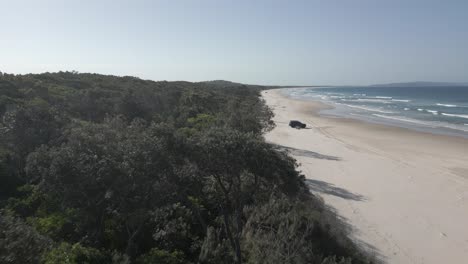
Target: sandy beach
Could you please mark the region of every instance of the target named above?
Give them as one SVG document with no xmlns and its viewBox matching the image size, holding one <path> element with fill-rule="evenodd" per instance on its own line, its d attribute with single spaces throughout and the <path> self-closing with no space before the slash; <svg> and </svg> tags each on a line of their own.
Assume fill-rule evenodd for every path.
<svg viewBox="0 0 468 264">
<path fill-rule="evenodd" d="M 319 102 L 295 100 L 283 96 L 279 90 L 266 90 L 262 95 L 275 114 L 274 120 L 277 126 L 265 136 L 267 141 L 290 148 L 292 154 L 301 165 L 299 169 L 303 172 L 313 193 L 322 197 L 325 203 L 331 207 L 353 227 L 352 238 L 374 253 L 388 263 L 466 263 L 468 256 L 468 139 L 437 135 L 388 126 L 372 124 L 350 119 L 325 117 L 318 114 L 319 110 L 330 107 Z M 288 122 L 293 119 L 301 120 L 308 125 L 308 129 L 293 129 L 288 126 Z"/>
</svg>

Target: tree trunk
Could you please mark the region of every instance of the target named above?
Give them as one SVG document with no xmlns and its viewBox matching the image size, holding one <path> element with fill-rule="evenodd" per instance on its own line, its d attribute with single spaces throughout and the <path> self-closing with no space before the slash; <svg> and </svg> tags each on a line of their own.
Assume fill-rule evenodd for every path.
<svg viewBox="0 0 468 264">
<path fill-rule="evenodd" d="M 135 255 L 136 254 L 135 249 L 136 248 L 135 241 L 138 235 L 142 229 L 144 224 L 142 223 L 132 234 L 128 239 L 127 241 L 127 245 L 125 250 L 125 254 L 129 256 L 131 258 L 133 258 Z"/>
<path fill-rule="evenodd" d="M 232 230 L 231 230 L 229 222 L 229 217 L 227 213 L 228 212 L 225 212 L 224 208 L 222 208 L 223 218 L 226 231 L 226 233 L 230 242 L 232 248 L 233 248 L 235 255 L 235 261 L 237 264 L 241 264 L 242 262 L 241 256 L 241 252 L 239 240 L 237 235 L 235 236 L 233 236 Z"/>
</svg>

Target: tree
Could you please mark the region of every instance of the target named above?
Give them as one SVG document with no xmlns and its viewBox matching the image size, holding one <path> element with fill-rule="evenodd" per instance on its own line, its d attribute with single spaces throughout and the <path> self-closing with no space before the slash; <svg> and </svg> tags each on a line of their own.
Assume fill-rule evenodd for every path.
<svg viewBox="0 0 468 264">
<path fill-rule="evenodd" d="M 90 242 L 101 246 L 104 241 L 104 235 L 106 219 L 118 219 L 118 225 L 122 225 L 126 231 L 123 235 L 126 239 L 125 253 L 133 258 L 138 251 L 138 239 L 150 217 L 150 208 L 164 203 L 169 198 L 163 195 L 163 190 L 171 190 L 169 178 L 172 174 L 172 167 L 169 153 L 166 148 L 166 144 L 170 141 L 152 133 L 158 133 L 156 128 L 146 130 L 145 124 L 137 120 L 127 126 L 122 119 L 116 118 L 99 125 L 87 125 L 71 130 L 68 137 L 68 142 L 56 148 L 41 148 L 29 156 L 27 170 L 30 179 L 39 176 L 42 191 L 56 195 L 62 202 L 63 206 L 76 209 L 84 213 L 83 223 L 88 238 L 93 240 Z"/>
<path fill-rule="evenodd" d="M 51 240 L 41 235 L 31 227 L 29 226 L 20 219 L 10 216 L 4 212 L 0 212 L 0 263 L 23 263 L 27 264 L 29 263 L 33 264 L 39 262 L 41 254 L 51 247 Z"/>
<path fill-rule="evenodd" d="M 109 262 L 106 255 L 102 253 L 97 249 L 83 246 L 79 243 L 71 244 L 63 242 L 56 247 L 52 249 L 48 252 L 42 257 L 41 262 L 45 264 L 100 264 L 105 262 Z"/>
<path fill-rule="evenodd" d="M 242 263 L 241 242 L 241 236 L 245 219 L 242 211 L 246 205 L 265 200 L 272 191 L 276 189 L 281 192 L 292 194 L 298 192 L 303 187 L 295 170 L 296 164 L 281 153 L 273 151 L 269 145 L 260 138 L 251 133 L 244 133 L 228 129 L 212 129 L 194 139 L 193 158 L 197 163 L 202 175 L 206 178 L 205 186 L 213 186 L 206 188 L 206 192 L 215 199 L 222 219 L 227 237 L 231 245 L 237 263 Z M 277 167 L 279 172 L 290 172 L 283 174 L 274 174 Z"/>
<path fill-rule="evenodd" d="M 26 156 L 36 148 L 43 144 L 54 144 L 59 138 L 67 120 L 58 110 L 50 106 L 45 100 L 35 98 L 25 105 L 12 110 L 4 114 L 0 128 L 3 144 L 13 150 L 17 173 L 22 177 Z"/>
</svg>

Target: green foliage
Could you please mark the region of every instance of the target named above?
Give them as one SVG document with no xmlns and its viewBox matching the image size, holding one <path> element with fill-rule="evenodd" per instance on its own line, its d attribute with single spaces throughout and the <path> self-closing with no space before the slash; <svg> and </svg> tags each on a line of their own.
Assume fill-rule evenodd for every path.
<svg viewBox="0 0 468 264">
<path fill-rule="evenodd" d="M 45 253 L 41 261 L 42 263 L 47 264 L 98 264 L 102 263 L 106 261 L 107 257 L 98 250 L 94 248 L 85 247 L 78 243 L 72 244 L 67 243 L 63 242 L 56 247 Z"/>
<path fill-rule="evenodd" d="M 16 107 L 11 110 L 4 113 L 0 126 L 3 138 L 2 142 L 4 146 L 13 150 L 17 158 L 20 162 L 25 159 L 26 155 L 42 144 L 46 144 L 58 138 L 64 125 L 67 121 L 65 117 L 55 108 L 50 106 L 47 102 L 39 98 L 32 98 L 22 106 Z"/>
<path fill-rule="evenodd" d="M 14 160 L 8 150 L 2 149 L 0 146 L 0 183 L 1 181 L 0 188 L 0 200 L 6 199 L 9 197 L 14 196 L 19 194 L 17 188 L 23 184 L 23 180 L 19 178 L 15 171 L 15 167 Z"/>
<path fill-rule="evenodd" d="M 257 205 L 246 209 L 247 221 L 242 235 L 245 255 L 247 255 L 248 263 L 367 263 L 360 251 L 347 237 L 347 231 L 342 223 L 337 220 L 331 212 L 327 211 L 321 201 L 314 199 L 310 194 L 298 199 L 289 199 L 284 196 L 273 197 L 266 203 L 260 206 Z M 329 229 L 330 224 L 335 230 Z"/>
<path fill-rule="evenodd" d="M 245 251 L 249 256 L 249 263 L 315 263 L 319 262 L 321 256 L 314 256 L 313 239 L 314 228 L 317 228 L 317 215 L 311 214 L 311 212 L 292 202 L 285 198 L 274 198 L 263 206 L 250 209 L 251 213 L 245 227 L 243 235 Z"/>
<path fill-rule="evenodd" d="M 223 229 L 219 227 L 217 228 L 209 226 L 200 251 L 199 260 L 202 263 L 214 263 L 212 264 L 221 263 L 235 263 L 235 257 L 228 239 L 223 236 Z"/>
<path fill-rule="evenodd" d="M 137 259 L 136 264 L 151 264 L 155 263 L 168 264 L 183 264 L 188 263 L 186 259 L 184 258 L 184 254 L 181 252 L 177 251 L 169 252 L 164 250 L 156 249 L 158 248 L 153 248 L 147 253 L 141 256 Z"/>
<path fill-rule="evenodd" d="M 54 213 L 45 217 L 37 218 L 32 218 L 35 220 L 32 220 L 33 225 L 39 232 L 51 235 L 54 234 L 58 234 L 65 224 L 67 220 L 65 215 L 60 213 Z"/>
<path fill-rule="evenodd" d="M 197 114 L 197 116 L 192 118 L 190 118 L 188 119 L 188 123 L 193 127 L 198 130 L 202 130 L 214 125 L 216 120 L 217 119 L 213 116 L 208 114 Z"/>
<path fill-rule="evenodd" d="M 44 200 L 45 195 L 38 191 L 38 186 L 27 184 L 17 188 L 17 196 L 9 198 L 7 202 L 6 207 L 9 211 L 13 212 L 17 215 L 24 217 L 28 217 L 33 215 L 42 203 L 42 200 Z"/>
<path fill-rule="evenodd" d="M 45 216 L 39 216 L 42 214 L 38 213 L 39 217 L 32 217 L 27 220 L 35 227 L 35 229 L 39 232 L 57 240 L 70 238 L 74 232 L 74 223 L 77 217 L 75 211 L 67 208 L 67 210 L 43 214 Z"/>
<path fill-rule="evenodd" d="M 197 245 L 194 244 L 198 239 L 198 237 L 194 231 L 192 223 L 196 221 L 191 210 L 187 207 L 182 205 L 179 203 L 174 203 L 176 204 L 156 209 L 153 213 L 154 228 L 153 235 L 154 240 L 161 246 L 167 249 L 175 250 L 182 248 L 190 248 Z"/>
<path fill-rule="evenodd" d="M 36 230 L 25 223 L 21 219 L 15 218 L 5 213 L 0 211 L 0 263 L 23 263 L 27 264 L 29 263 L 33 264 L 39 262 L 41 254 L 50 248 L 51 244 L 51 240 L 46 237 L 39 234 Z"/>
</svg>

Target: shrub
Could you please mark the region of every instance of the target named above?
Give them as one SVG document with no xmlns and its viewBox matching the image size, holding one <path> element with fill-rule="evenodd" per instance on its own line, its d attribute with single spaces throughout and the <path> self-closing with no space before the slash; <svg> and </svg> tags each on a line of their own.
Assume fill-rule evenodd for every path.
<svg viewBox="0 0 468 264">
<path fill-rule="evenodd" d="M 138 264 L 151 264 L 155 263 L 168 264 L 182 264 L 187 263 L 187 259 L 185 261 L 184 254 L 178 251 L 169 252 L 161 249 L 153 248 L 147 253 L 139 257 L 136 262 Z"/>
<path fill-rule="evenodd" d="M 62 241 L 59 245 L 48 252 L 43 256 L 42 261 L 45 264 L 99 264 L 107 261 L 107 257 L 98 250 L 94 248 L 89 247 L 85 247 L 78 243 L 74 244 L 70 244 Z"/>
</svg>

